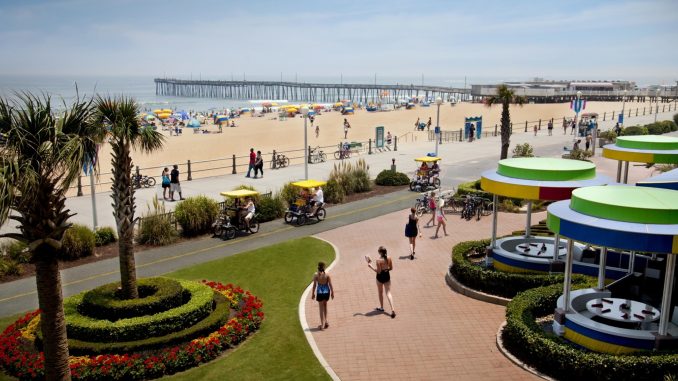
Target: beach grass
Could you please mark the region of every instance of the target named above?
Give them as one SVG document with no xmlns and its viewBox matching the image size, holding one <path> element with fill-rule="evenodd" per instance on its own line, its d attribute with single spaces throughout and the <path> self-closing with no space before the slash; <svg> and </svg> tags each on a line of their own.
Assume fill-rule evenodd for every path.
<svg viewBox="0 0 678 381">
<path fill-rule="evenodd" d="M 170 277 L 193 280 L 203 279 L 236 284 L 258 296 L 263 301 L 264 321 L 259 330 L 238 347 L 210 363 L 167 377 L 172 380 L 327 380 L 330 378 L 315 357 L 306 340 L 298 318 L 298 306 L 301 295 L 309 283 L 319 261 L 323 261 L 328 264 L 334 260 L 334 252 L 331 246 L 325 242 L 314 238 L 306 237 L 292 240 L 190 267 L 165 275 Z M 0 318 L 0 328 L 4 328 L 22 315 Z M 0 373 L 0 380 L 10 380 L 14 379 Z"/>
</svg>

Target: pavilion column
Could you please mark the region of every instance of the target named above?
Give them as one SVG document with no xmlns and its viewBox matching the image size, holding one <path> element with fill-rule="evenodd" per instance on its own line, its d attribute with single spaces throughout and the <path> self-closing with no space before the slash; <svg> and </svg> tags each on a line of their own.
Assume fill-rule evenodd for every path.
<svg viewBox="0 0 678 381">
<path fill-rule="evenodd" d="M 634 272 L 635 264 L 635 251 L 631 251 L 629 257 L 628 273 L 630 274 Z"/>
<path fill-rule="evenodd" d="M 617 171 L 616 182 L 619 183 L 620 183 L 621 179 L 622 169 L 622 160 L 618 161 Z"/>
<path fill-rule="evenodd" d="M 668 253 L 666 257 L 666 267 L 663 291 L 659 325 L 659 336 L 666 336 L 668 332 L 668 327 L 671 307 L 671 303 L 674 280 L 675 270 L 676 255 Z"/>
<path fill-rule="evenodd" d="M 565 313 L 570 312 L 570 298 L 571 282 L 573 259 L 573 251 L 574 243 L 572 239 L 568 239 L 567 242 L 566 265 L 565 264 L 564 283 L 563 293 L 564 301 L 564 309 Z"/>
<path fill-rule="evenodd" d="M 531 236 L 531 218 L 532 206 L 532 202 L 533 201 L 529 200 L 527 206 L 527 217 L 525 233 L 525 237 L 528 238 Z"/>
<path fill-rule="evenodd" d="M 624 176 L 623 183 L 626 184 L 628 183 L 628 179 L 629 163 L 628 161 L 625 161 Z"/>
<path fill-rule="evenodd" d="M 558 260 L 559 256 L 559 247 L 560 237 L 559 233 L 556 233 L 554 237 L 554 248 L 553 259 L 554 261 Z"/>
<path fill-rule="evenodd" d="M 498 201 L 498 197 L 495 193 L 493 196 L 493 212 L 492 229 L 492 233 L 491 248 L 495 248 L 496 246 L 497 226 L 497 222 L 498 216 L 497 218 Z"/>
<path fill-rule="evenodd" d="M 607 253 L 608 249 L 607 247 L 603 247 L 601 251 L 599 262 L 598 284 L 597 286 L 598 290 L 604 290 L 605 286 L 605 279 L 606 265 Z"/>
</svg>

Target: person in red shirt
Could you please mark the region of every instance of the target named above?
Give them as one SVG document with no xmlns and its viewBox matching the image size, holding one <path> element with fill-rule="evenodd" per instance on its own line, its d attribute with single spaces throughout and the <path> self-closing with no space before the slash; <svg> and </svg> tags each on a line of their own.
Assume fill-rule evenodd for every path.
<svg viewBox="0 0 678 381">
<path fill-rule="evenodd" d="M 249 166 L 248 171 L 246 176 L 247 178 L 251 177 L 250 174 L 253 169 L 255 169 L 256 157 L 256 155 L 253 148 L 250 149 L 249 160 Z M 256 170 L 255 173 L 256 175 Z"/>
</svg>

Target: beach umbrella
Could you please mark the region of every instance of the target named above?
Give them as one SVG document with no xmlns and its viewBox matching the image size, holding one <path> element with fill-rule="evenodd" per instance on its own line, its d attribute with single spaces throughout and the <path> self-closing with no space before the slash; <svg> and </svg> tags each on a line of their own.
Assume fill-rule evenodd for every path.
<svg viewBox="0 0 678 381">
<path fill-rule="evenodd" d="M 172 111 L 171 109 L 162 109 L 161 112 L 164 113 L 170 113 L 171 115 Z"/>
<path fill-rule="evenodd" d="M 229 120 L 229 117 L 225 115 L 217 115 L 215 118 L 215 123 L 221 123 L 225 122 Z"/>
<path fill-rule="evenodd" d="M 162 112 L 157 114 L 157 117 L 161 119 L 165 119 L 169 118 L 171 114 L 170 113 L 166 113 Z"/>
<path fill-rule="evenodd" d="M 153 113 L 157 115 L 158 114 L 163 113 L 163 110 L 161 109 L 157 109 L 153 110 Z"/>
<path fill-rule="evenodd" d="M 270 102 L 263 102 L 262 105 L 264 107 L 272 107 L 273 104 Z"/>
<path fill-rule="evenodd" d="M 271 102 L 271 107 L 279 106 L 277 105 L 279 104 L 275 102 Z"/>
<path fill-rule="evenodd" d="M 187 123 L 187 127 L 192 128 L 198 128 L 201 126 L 200 122 L 196 119 L 192 119 Z"/>
<path fill-rule="evenodd" d="M 153 121 L 157 118 L 155 116 L 150 114 L 147 114 L 142 117 L 142 119 L 146 121 Z"/>
<path fill-rule="evenodd" d="M 183 111 L 181 111 L 173 114 L 173 115 L 176 119 L 183 120 L 187 120 L 191 119 L 187 112 Z"/>
</svg>

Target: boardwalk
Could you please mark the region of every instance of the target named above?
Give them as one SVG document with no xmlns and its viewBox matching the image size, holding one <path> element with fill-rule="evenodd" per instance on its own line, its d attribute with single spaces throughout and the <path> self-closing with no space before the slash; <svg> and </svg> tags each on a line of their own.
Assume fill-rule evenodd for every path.
<svg viewBox="0 0 678 381">
<path fill-rule="evenodd" d="M 444 280 L 446 270 L 450 263 L 451 246 L 463 240 L 489 237 L 491 218 L 468 222 L 450 216 L 448 226 L 449 238 L 430 239 L 435 229 L 425 227 L 423 238 L 418 239 L 417 258 L 413 261 L 408 260 L 408 243 L 403 235 L 407 212 L 402 211 L 317 234 L 338 247 L 341 257 L 331 274 L 335 288 L 335 300 L 329 302 L 329 329 L 320 332 L 316 328 L 319 322 L 317 303 L 306 299 L 306 318 L 320 351 L 340 378 L 344 380 L 529 380 L 538 379 L 516 366 L 498 352 L 495 342 L 495 335 L 504 317 L 504 307 L 481 302 L 458 294 L 449 289 Z M 368 269 L 363 257 L 366 253 L 375 258 L 377 247 L 382 244 L 387 247 L 394 263 L 394 270 L 392 274 L 393 294 L 397 316 L 394 320 L 384 314 L 378 314 L 373 310 L 378 304 L 374 273 Z M 523 228 L 525 214 L 501 214 L 499 218 L 499 235 Z M 535 221 L 544 218 L 544 213 L 535 215 Z"/>
</svg>

